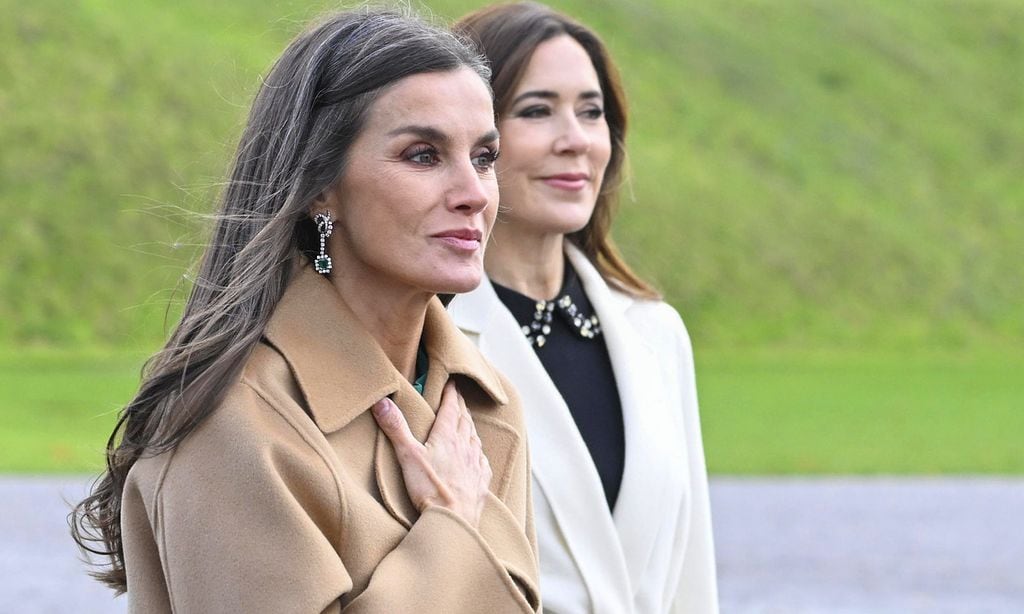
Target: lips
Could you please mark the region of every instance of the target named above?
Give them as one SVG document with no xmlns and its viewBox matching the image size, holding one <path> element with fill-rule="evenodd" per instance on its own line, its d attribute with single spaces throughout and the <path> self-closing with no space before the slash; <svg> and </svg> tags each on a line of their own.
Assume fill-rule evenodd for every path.
<svg viewBox="0 0 1024 614">
<path fill-rule="evenodd" d="M 480 230 L 473 228 L 464 228 L 462 229 L 454 229 L 444 231 L 431 236 L 439 238 L 454 238 L 464 240 L 474 240 L 479 242 L 482 238 L 482 233 Z"/>
<path fill-rule="evenodd" d="M 433 238 L 438 239 L 450 247 L 461 252 L 475 252 L 480 248 L 483 234 L 480 230 L 473 228 L 463 228 L 459 229 L 451 229 L 432 235 Z"/>
<path fill-rule="evenodd" d="M 583 189 L 588 183 L 590 179 L 589 175 L 585 173 L 560 173 L 543 177 L 541 179 L 545 184 L 557 189 L 569 191 L 578 191 Z"/>
</svg>

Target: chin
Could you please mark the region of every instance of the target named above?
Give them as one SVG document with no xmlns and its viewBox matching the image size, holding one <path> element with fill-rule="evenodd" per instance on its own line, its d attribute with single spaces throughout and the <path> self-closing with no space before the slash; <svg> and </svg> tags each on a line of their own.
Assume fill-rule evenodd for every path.
<svg viewBox="0 0 1024 614">
<path fill-rule="evenodd" d="M 470 292 L 479 286 L 483 278 L 483 274 L 482 271 L 455 276 L 448 276 L 442 279 L 434 279 L 430 284 L 426 284 L 434 294 L 458 294 Z"/>
<path fill-rule="evenodd" d="M 546 219 L 536 225 L 546 227 L 546 231 L 552 234 L 571 234 L 585 228 L 590 221 L 594 211 L 594 207 L 582 207 L 571 209 L 567 207 L 555 213 Z"/>
<path fill-rule="evenodd" d="M 482 280 L 482 276 L 478 276 L 473 280 L 467 280 L 449 284 L 444 290 L 437 292 L 439 294 L 459 294 L 471 292 L 479 286 Z"/>
<path fill-rule="evenodd" d="M 583 219 L 569 219 L 561 220 L 561 223 L 557 224 L 556 234 L 568 235 L 579 231 L 586 227 L 590 220 L 589 216 Z"/>
</svg>

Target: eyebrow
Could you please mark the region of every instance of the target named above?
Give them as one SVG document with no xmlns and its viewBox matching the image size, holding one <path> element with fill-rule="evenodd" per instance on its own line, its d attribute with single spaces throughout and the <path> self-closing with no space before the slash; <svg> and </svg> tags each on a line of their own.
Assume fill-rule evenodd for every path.
<svg viewBox="0 0 1024 614">
<path fill-rule="evenodd" d="M 388 136 L 397 136 L 407 134 L 411 134 L 427 141 L 438 142 L 449 144 L 453 139 L 450 135 L 432 126 L 412 125 L 405 125 L 392 130 L 387 133 Z M 496 129 L 492 129 L 478 138 L 475 145 L 492 142 L 498 140 L 499 134 Z"/>
<path fill-rule="evenodd" d="M 514 106 L 525 99 L 533 97 L 545 99 L 558 99 L 560 95 L 556 92 L 551 90 L 532 90 L 523 93 L 516 97 L 512 102 L 510 106 Z M 595 99 L 602 99 L 603 97 L 600 91 L 594 90 L 588 90 L 583 92 L 579 96 L 580 99 L 588 100 Z"/>
</svg>

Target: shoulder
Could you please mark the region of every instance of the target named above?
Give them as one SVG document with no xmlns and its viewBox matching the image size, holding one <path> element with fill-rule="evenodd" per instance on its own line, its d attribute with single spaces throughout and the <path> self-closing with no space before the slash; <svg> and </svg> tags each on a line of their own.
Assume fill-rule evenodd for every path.
<svg viewBox="0 0 1024 614">
<path fill-rule="evenodd" d="M 663 300 L 640 298 L 625 291 L 613 281 L 606 279 L 588 258 L 576 247 L 570 245 L 566 247 L 568 256 L 581 279 L 590 299 L 600 309 L 602 305 L 607 313 L 623 313 L 634 332 L 646 340 L 659 342 L 668 341 L 689 348 L 690 344 L 687 330 L 677 310 Z M 602 326 L 607 327 L 610 322 L 602 322 Z M 610 324 L 614 326 L 615 317 Z"/>
<path fill-rule="evenodd" d="M 170 451 L 139 459 L 130 471 L 129 480 L 151 496 L 166 495 L 178 496 L 187 491 L 214 493 L 227 496 L 229 492 L 264 490 L 273 484 L 308 483 L 311 488 L 323 488 L 322 496 L 338 498 L 336 473 L 323 437 L 292 393 L 295 386 L 288 374 L 287 363 L 272 349 L 262 344 L 257 347 L 238 380 L 228 389 L 222 401 L 200 424 Z"/>
<path fill-rule="evenodd" d="M 323 451 L 321 445 L 322 435 L 305 410 L 303 398 L 284 358 L 273 348 L 262 343 L 257 345 L 242 371 L 240 378 L 228 391 L 220 405 L 194 433 L 194 442 L 183 442 L 198 448 L 226 446 L 236 455 L 257 454 L 261 450 L 286 448 L 294 455 L 320 456 Z"/>
<path fill-rule="evenodd" d="M 673 306 L 662 300 L 631 298 L 632 302 L 626 312 L 626 317 L 634 328 L 647 340 L 661 346 L 667 343 L 682 351 L 687 355 L 692 354 L 692 346 L 688 330 L 680 314 Z M 619 290 L 612 290 L 612 292 L 622 294 Z"/>
</svg>

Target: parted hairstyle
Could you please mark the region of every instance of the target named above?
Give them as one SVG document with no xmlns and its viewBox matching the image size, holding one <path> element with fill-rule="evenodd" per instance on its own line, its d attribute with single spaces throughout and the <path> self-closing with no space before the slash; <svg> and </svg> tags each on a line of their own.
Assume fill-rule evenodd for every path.
<svg viewBox="0 0 1024 614">
<path fill-rule="evenodd" d="M 611 139 L 611 156 L 603 177 L 602 187 L 591 218 L 583 229 L 567 235 L 569 239 L 582 250 L 608 283 L 638 298 L 660 298 L 659 294 L 650 284 L 639 277 L 625 262 L 614 243 L 610 233 L 619 194 L 625 159 L 625 139 L 627 127 L 627 104 L 618 73 L 603 42 L 593 31 L 569 17 L 541 4 L 533 2 L 516 2 L 489 6 L 466 15 L 453 26 L 453 31 L 474 43 L 490 64 L 496 112 L 500 118 L 510 110 L 514 92 L 520 81 L 536 48 L 542 43 L 558 36 L 568 35 L 584 48 L 597 74 L 604 100 L 604 108 Z"/>
<path fill-rule="evenodd" d="M 331 15 L 295 38 L 280 56 L 258 89 L 223 191 L 210 242 L 203 253 L 182 317 L 163 348 L 146 362 L 138 392 L 122 411 L 107 444 L 105 472 L 96 480 L 88 497 L 75 506 L 69 517 L 72 535 L 84 552 L 102 557 L 93 575 L 120 593 L 127 590 L 120 522 L 122 492 L 129 470 L 140 457 L 169 451 L 182 441 L 217 407 L 259 341 L 302 253 L 315 253 L 316 233 L 308 212 L 315 198 L 340 180 L 350 148 L 363 129 L 370 108 L 388 86 L 410 75 L 470 67 L 487 84 L 490 74 L 482 58 L 451 33 L 404 14 L 386 10 L 364 9 Z"/>
</svg>

